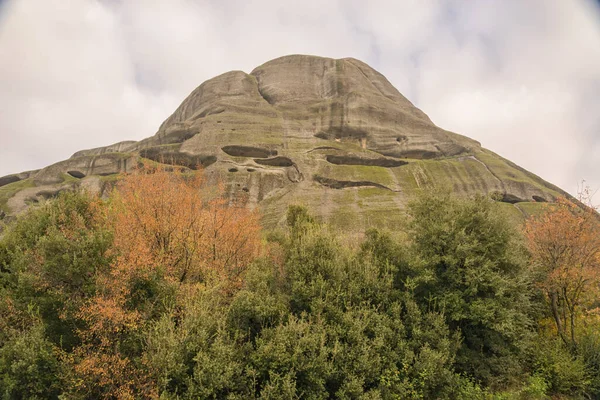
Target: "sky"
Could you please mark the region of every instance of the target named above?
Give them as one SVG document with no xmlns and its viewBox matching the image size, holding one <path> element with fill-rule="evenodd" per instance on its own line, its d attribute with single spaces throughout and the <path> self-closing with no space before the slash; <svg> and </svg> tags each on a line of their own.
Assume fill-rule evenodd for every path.
<svg viewBox="0 0 600 400">
<path fill-rule="evenodd" d="M 335 58 L 355 57 L 383 73 L 397 89 L 428 115 L 436 125 L 480 141 L 482 145 L 575 195 L 584 179 L 593 191 L 600 189 L 600 2 L 589 0 L 304 0 L 0 0 L 0 176 L 43 167 L 66 158 L 78 150 L 107 145 L 124 140 L 139 140 L 154 134 L 160 125 L 195 87 L 212 77 L 231 70 L 249 71 L 271 59 L 290 54 L 309 54 Z"/>
</svg>

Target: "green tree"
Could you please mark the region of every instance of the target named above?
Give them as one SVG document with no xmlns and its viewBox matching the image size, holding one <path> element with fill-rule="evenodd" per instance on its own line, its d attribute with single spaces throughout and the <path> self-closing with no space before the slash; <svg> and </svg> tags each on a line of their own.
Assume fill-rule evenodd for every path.
<svg viewBox="0 0 600 400">
<path fill-rule="evenodd" d="M 84 193 L 63 193 L 57 199 L 27 213 L 10 226 L 0 241 L 0 292 L 4 300 L 10 299 L 12 309 L 11 314 L 13 318 L 18 314 L 25 316 L 31 306 L 39 310 L 39 315 L 45 327 L 45 334 L 51 342 L 68 350 L 78 343 L 77 332 L 83 325 L 75 315 L 83 302 L 95 292 L 95 280 L 98 273 L 107 269 L 111 259 L 109 252 L 112 241 L 112 234 L 102 226 L 99 199 Z"/>
<path fill-rule="evenodd" d="M 358 252 L 340 244 L 331 233 L 316 223 L 303 208 L 290 208 L 288 233 L 276 236 L 279 243 L 272 244 L 271 255 L 257 262 L 249 269 L 244 286 L 231 298 L 224 298 L 209 289 L 199 291 L 195 300 L 175 309 L 171 315 L 161 319 L 148 337 L 147 362 L 160 379 L 163 397 L 177 394 L 185 398 L 247 398 L 251 397 L 324 399 L 329 398 L 454 398 L 462 380 L 452 369 L 458 339 L 449 330 L 440 312 L 421 310 L 410 292 L 397 286 L 396 267 L 389 268 L 380 255 L 373 253 L 373 239 Z"/>
<path fill-rule="evenodd" d="M 410 204 L 409 213 L 412 218 L 410 231 L 415 268 L 422 269 L 424 279 L 419 287 L 417 295 L 423 308 L 442 311 L 451 330 L 460 332 L 463 341 L 457 356 L 457 369 L 486 384 L 501 385 L 511 378 L 518 378 L 521 367 L 520 357 L 532 334 L 531 307 L 531 285 L 526 272 L 525 254 L 521 236 L 492 199 L 482 196 L 466 199 L 457 198 L 449 193 L 426 193 Z"/>
<path fill-rule="evenodd" d="M 45 338 L 43 325 L 36 320 L 31 328 L 23 332 L 11 332 L 11 337 L 0 349 L 0 397 L 7 400 L 11 399 L 57 399 L 62 390 L 61 365 L 59 358 L 59 350 Z"/>
</svg>

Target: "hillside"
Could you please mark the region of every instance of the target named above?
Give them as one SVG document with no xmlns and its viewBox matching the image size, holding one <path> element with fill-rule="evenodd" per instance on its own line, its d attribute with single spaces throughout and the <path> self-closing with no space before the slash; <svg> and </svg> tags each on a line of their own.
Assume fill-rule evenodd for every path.
<svg viewBox="0 0 600 400">
<path fill-rule="evenodd" d="M 143 159 L 195 169 L 200 166 L 206 169 L 208 175 L 222 178 L 231 196 L 246 194 L 248 206 L 261 208 L 265 226 L 281 225 L 288 205 L 295 202 L 306 205 L 324 220 L 346 229 L 361 229 L 368 226 L 393 224 L 417 188 L 442 184 L 459 194 L 497 193 L 499 201 L 507 203 L 505 208 L 517 216 L 533 212 L 540 202 L 548 202 L 565 193 L 542 179 L 484 148 L 476 141 L 437 127 L 428 116 L 398 92 L 385 77 L 361 61 L 349 58 L 339 60 L 294 54 L 270 61 L 254 69 L 250 74 L 240 71 L 231 71 L 204 82 L 189 95 L 153 136 L 138 142 L 126 141 L 105 147 L 79 151 L 70 158 L 36 171 L 29 171 L 0 178 L 0 216 L 9 218 L 23 211 L 31 204 L 79 186 L 102 192 L 106 192 L 119 173 L 130 171 Z"/>
</svg>

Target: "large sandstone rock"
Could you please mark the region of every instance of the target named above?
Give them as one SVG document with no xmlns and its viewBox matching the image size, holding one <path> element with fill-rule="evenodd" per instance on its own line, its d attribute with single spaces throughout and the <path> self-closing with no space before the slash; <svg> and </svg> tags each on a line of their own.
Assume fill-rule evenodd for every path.
<svg viewBox="0 0 600 400">
<path fill-rule="evenodd" d="M 226 183 L 231 196 L 245 196 L 250 207 L 261 207 L 265 224 L 272 226 L 282 221 L 286 207 L 291 203 L 303 203 L 323 218 L 341 227 L 358 229 L 377 224 L 393 224 L 402 214 L 401 210 L 417 189 L 433 185 L 443 185 L 462 194 L 494 192 L 512 213 L 527 213 L 539 202 L 552 201 L 564 192 L 480 146 L 478 142 L 435 126 L 429 118 L 396 90 L 385 77 L 364 63 L 350 58 L 337 60 L 312 56 L 294 55 L 272 60 L 254 69 L 250 74 L 240 71 L 228 72 L 207 81 L 194 90 L 160 127 L 155 135 L 138 142 L 127 141 L 101 148 L 77 152 L 71 158 L 38 171 L 0 178 L 0 206 L 11 215 L 27 207 L 24 199 L 38 196 L 39 187 L 46 193 L 52 188 L 59 190 L 84 184 L 102 191 L 103 185 L 115 180 L 100 178 L 131 170 L 143 158 L 193 169 L 205 168 L 209 176 L 218 177 Z M 28 195 L 19 194 L 24 189 Z"/>
</svg>

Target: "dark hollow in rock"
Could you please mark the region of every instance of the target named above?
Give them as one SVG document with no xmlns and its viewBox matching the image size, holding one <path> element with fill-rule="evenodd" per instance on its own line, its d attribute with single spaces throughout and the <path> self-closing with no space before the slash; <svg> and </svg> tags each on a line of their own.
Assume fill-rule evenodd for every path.
<svg viewBox="0 0 600 400">
<path fill-rule="evenodd" d="M 469 150 L 462 146 L 455 143 L 439 143 L 441 144 L 436 144 L 435 146 L 443 155 L 448 156 L 454 156 L 468 152 L 468 151 Z"/>
<path fill-rule="evenodd" d="M 415 150 L 393 151 L 389 152 L 385 151 L 377 151 L 382 155 L 390 157 L 399 158 L 422 159 L 432 159 L 438 157 L 442 155 L 441 153 L 427 150 L 423 150 L 413 149 Z"/>
<path fill-rule="evenodd" d="M 277 151 L 263 148 L 248 146 L 231 145 L 222 147 L 222 151 L 231 156 L 238 157 L 267 158 L 271 156 L 277 155 Z"/>
<path fill-rule="evenodd" d="M 525 201 L 515 195 L 508 193 L 501 193 L 497 192 L 492 194 L 492 198 L 493 198 L 497 201 L 503 202 L 505 203 L 514 204 Z"/>
<path fill-rule="evenodd" d="M 512 194 L 504 193 L 504 194 L 501 199 L 502 202 L 513 204 L 524 201 L 524 200 Z"/>
<path fill-rule="evenodd" d="M 6 176 L 0 177 L 0 187 L 7 185 L 11 183 L 17 182 L 21 180 L 17 175 L 10 175 Z"/>
<path fill-rule="evenodd" d="M 272 166 L 279 167 L 290 167 L 294 165 L 293 161 L 290 159 L 286 157 L 279 156 L 274 158 L 266 159 L 254 159 L 255 162 L 262 165 Z"/>
<path fill-rule="evenodd" d="M 79 179 L 83 178 L 86 176 L 85 174 L 81 172 L 76 170 L 71 170 L 73 171 L 67 171 L 67 175 L 68 174 L 73 177 Z"/>
<path fill-rule="evenodd" d="M 245 186 L 242 190 L 245 192 L 249 192 L 249 189 L 246 187 Z"/>
<path fill-rule="evenodd" d="M 539 202 L 546 202 L 548 201 L 544 198 L 536 195 L 533 195 L 532 198 L 534 201 Z"/>
<path fill-rule="evenodd" d="M 306 152 L 308 153 L 319 150 L 339 150 L 341 149 L 331 146 L 321 146 L 314 148 Z"/>
<path fill-rule="evenodd" d="M 353 156 L 349 156 L 327 155 L 326 158 L 327 161 L 333 164 L 340 165 L 353 165 L 376 166 L 389 168 L 402 166 L 408 164 L 408 162 L 400 160 L 381 158 L 375 159 L 365 158 Z"/>
<path fill-rule="evenodd" d="M 139 154 L 143 157 L 160 163 L 186 167 L 194 170 L 200 167 L 205 168 L 211 165 L 217 161 L 216 157 L 212 155 L 191 155 L 186 153 L 175 151 L 159 146 L 141 150 Z"/>
<path fill-rule="evenodd" d="M 403 142 L 408 140 L 406 136 L 401 135 L 396 138 L 397 143 L 398 142 Z"/>
<path fill-rule="evenodd" d="M 229 167 L 228 172 L 235 173 L 233 172 L 238 172 L 238 169 L 236 168 L 230 168 Z"/>
<path fill-rule="evenodd" d="M 174 144 L 181 143 L 187 140 L 196 135 L 199 131 L 190 130 L 183 128 L 181 129 L 168 131 L 159 138 L 159 142 L 164 145 L 165 144 Z"/>
<path fill-rule="evenodd" d="M 194 121 L 198 119 L 204 118 L 210 115 L 216 115 L 225 112 L 225 109 L 222 107 L 216 107 L 218 108 L 210 109 L 206 109 L 190 118 L 191 121 Z"/>
<path fill-rule="evenodd" d="M 391 191 L 391 189 L 383 185 L 374 182 L 366 181 L 341 181 L 333 179 L 327 178 L 317 175 L 316 174 L 313 178 L 316 182 L 326 187 L 334 189 L 341 189 L 353 187 L 375 187 Z"/>
<path fill-rule="evenodd" d="M 247 168 L 247 172 L 255 172 L 255 169 L 253 168 Z"/>
<path fill-rule="evenodd" d="M 341 139 L 365 139 L 369 134 L 365 131 L 360 129 L 349 127 L 344 125 L 340 127 L 331 127 L 324 131 L 319 132 L 314 135 L 315 137 L 328 140 Z"/>
</svg>

